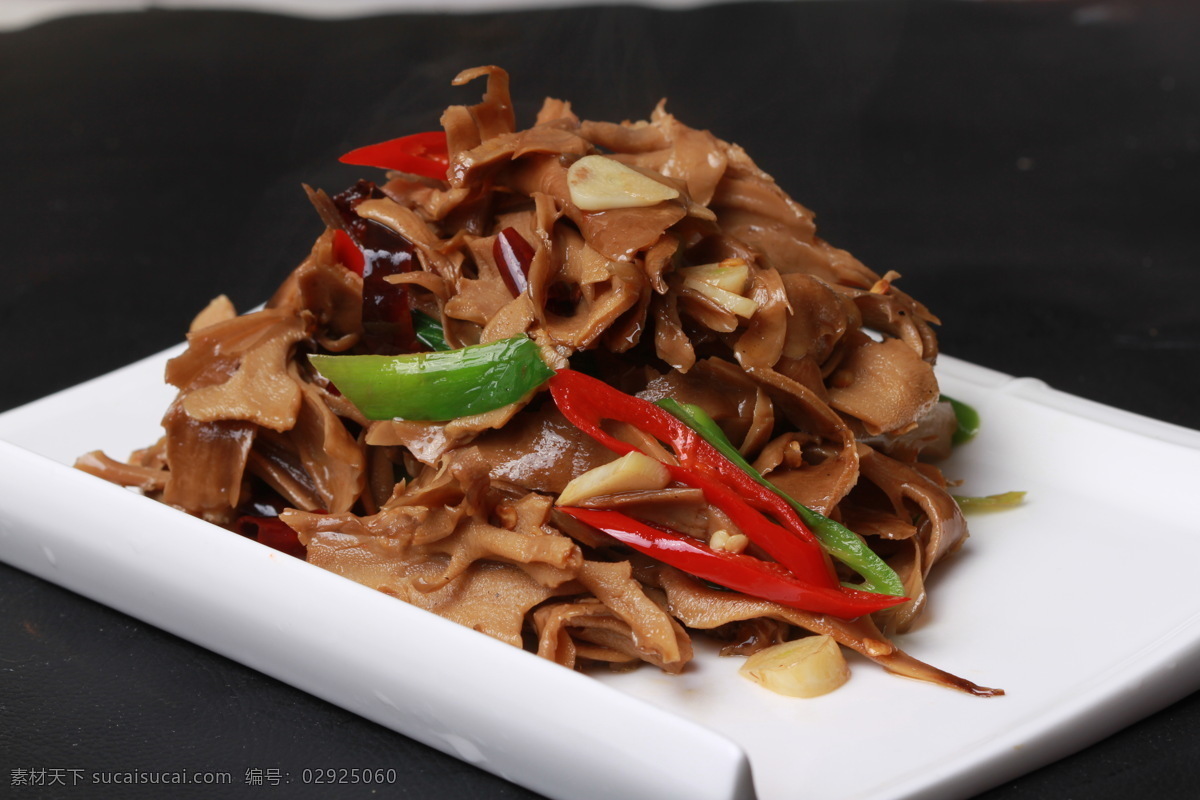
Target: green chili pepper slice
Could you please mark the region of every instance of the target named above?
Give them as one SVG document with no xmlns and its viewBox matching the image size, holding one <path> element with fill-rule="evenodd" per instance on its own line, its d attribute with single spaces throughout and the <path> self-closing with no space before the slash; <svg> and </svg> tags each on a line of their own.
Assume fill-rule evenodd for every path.
<svg viewBox="0 0 1200 800">
<path fill-rule="evenodd" d="M 1026 495 L 1026 491 L 1010 491 L 996 494 L 983 496 L 953 496 L 963 513 L 979 511 L 1001 510 L 1014 507 L 1022 503 Z"/>
<path fill-rule="evenodd" d="M 444 421 L 489 411 L 517 401 L 546 381 L 555 372 L 542 360 L 537 343 L 523 335 L 502 340 L 451 350 L 394 356 L 310 354 L 309 362 L 369 419 L 401 419 L 431 421 Z"/>
<path fill-rule="evenodd" d="M 451 349 L 445 339 L 443 326 L 434 318 L 420 311 L 412 310 L 412 316 L 415 338 L 424 345 L 435 351 L 443 351 Z"/>
<path fill-rule="evenodd" d="M 656 402 L 690 427 L 757 482 L 771 490 L 792 506 L 829 554 L 857 572 L 864 579 L 860 585 L 846 584 L 849 588 L 876 593 L 901 596 L 906 593 L 901 579 L 859 536 L 843 525 L 797 502 L 778 488 L 747 462 L 712 418 L 697 405 L 681 403 L 673 398 L 665 398 Z"/>
<path fill-rule="evenodd" d="M 980 431 L 981 421 L 979 413 L 968 404 L 945 395 L 941 395 L 940 399 L 950 403 L 957 421 L 957 427 L 952 437 L 953 444 L 957 445 L 962 444 L 972 439 Z"/>
</svg>

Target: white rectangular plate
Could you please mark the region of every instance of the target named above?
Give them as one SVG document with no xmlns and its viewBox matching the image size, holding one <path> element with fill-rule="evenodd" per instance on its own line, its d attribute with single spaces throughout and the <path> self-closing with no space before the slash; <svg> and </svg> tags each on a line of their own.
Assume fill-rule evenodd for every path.
<svg viewBox="0 0 1200 800">
<path fill-rule="evenodd" d="M 841 690 L 816 700 L 782 699 L 738 677 L 739 658 L 721 659 L 704 646 L 687 674 L 667 677 L 651 669 L 594 677 L 576 674 L 67 467 L 79 454 L 101 448 L 118 458 L 159 438 L 158 420 L 173 394 L 160 380 L 166 353 L 0 416 L 0 559 L 144 620 L 543 794 L 562 799 L 682 797 L 717 800 L 964 798 L 1072 752 L 1200 687 L 1200 598 L 1168 565 L 1200 560 L 1200 529 L 1190 505 L 1200 467 L 1200 433 L 1138 417 L 949 358 L 938 366 L 943 391 L 979 408 L 985 428 L 944 467 L 966 495 L 1025 489 L 1028 499 L 1020 508 L 971 517 L 972 537 L 932 581 L 929 613 L 917 630 L 897 640 L 910 654 L 979 683 L 1006 689 L 1006 697 L 983 699 L 891 675 L 855 655 L 852 680 Z"/>
</svg>

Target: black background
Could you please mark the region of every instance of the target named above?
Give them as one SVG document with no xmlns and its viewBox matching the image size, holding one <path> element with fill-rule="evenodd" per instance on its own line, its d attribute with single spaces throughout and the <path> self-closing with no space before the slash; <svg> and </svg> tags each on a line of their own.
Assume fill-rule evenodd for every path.
<svg viewBox="0 0 1200 800">
<path fill-rule="evenodd" d="M 570 99 L 581 116 L 596 119 L 645 118 L 662 96 L 679 119 L 742 145 L 800 201 L 817 211 L 821 234 L 876 269 L 902 272 L 901 286 L 941 315 L 943 352 L 1011 374 L 1037 377 L 1064 391 L 1191 428 L 1200 428 L 1200 235 L 1200 3 L 827 2 L 813 0 L 664 11 L 616 7 L 477 15 L 415 15 L 330 22 L 238 13 L 159 11 L 64 18 L 0 37 L 0 410 L 21 404 L 170 346 L 210 297 L 227 292 L 242 310 L 264 300 L 322 229 L 303 196 L 301 182 L 336 191 L 361 175 L 335 158 L 351 147 L 435 126 L 445 104 L 476 101 L 483 87 L 452 88 L 449 80 L 462 68 L 492 62 L 510 70 L 519 119 L 527 124 L 546 94 Z M 10 786 L 11 769 L 218 770 L 233 772 L 236 786 L 176 796 L 527 798 L 530 793 L 169 635 L 11 568 L 0 565 L 0 794 L 16 797 L 107 797 L 95 785 L 40 790 Z M 1195 764 L 1200 760 L 1200 696 L 1194 695 L 1078 754 L 980 796 L 984 799 L 1194 797 Z M 247 768 L 298 773 L 310 767 L 396 767 L 401 781 L 390 787 L 243 786 Z M 113 797 L 158 797 L 156 787 L 122 787 Z"/>
</svg>

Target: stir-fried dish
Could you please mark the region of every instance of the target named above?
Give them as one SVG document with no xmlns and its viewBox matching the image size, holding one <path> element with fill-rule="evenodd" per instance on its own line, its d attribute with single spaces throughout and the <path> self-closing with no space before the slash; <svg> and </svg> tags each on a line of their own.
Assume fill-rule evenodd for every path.
<svg viewBox="0 0 1200 800">
<path fill-rule="evenodd" d="M 811 212 L 793 200 L 737 146 L 679 122 L 661 103 L 646 122 L 584 121 L 565 101 L 546 99 L 531 128 L 517 128 L 505 71 L 484 66 L 458 75 L 455 84 L 487 79 L 481 103 L 448 107 L 437 130 L 362 148 L 342 157 L 379 173 L 335 194 L 307 189 L 326 230 L 263 308 L 239 315 L 224 297 L 213 301 L 192 323 L 186 350 L 167 364 L 166 380 L 179 391 L 164 417 L 162 439 L 123 462 L 96 451 L 79 459 L 78 467 L 570 668 L 653 666 L 672 674 L 686 669 L 698 636 L 717 641 L 723 654 L 749 655 L 794 640 L 823 635 L 900 674 L 983 695 L 999 694 L 910 657 L 888 637 L 911 628 L 925 607 L 927 576 L 968 537 L 966 521 L 934 461 L 948 454 L 960 426 L 953 405 L 938 394 L 935 315 L 897 287 L 897 274 L 879 274 L 817 236 Z"/>
</svg>

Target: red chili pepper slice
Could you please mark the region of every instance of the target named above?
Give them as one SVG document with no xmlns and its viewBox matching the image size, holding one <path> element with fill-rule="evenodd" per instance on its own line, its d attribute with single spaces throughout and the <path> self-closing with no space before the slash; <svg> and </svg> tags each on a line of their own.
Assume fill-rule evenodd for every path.
<svg viewBox="0 0 1200 800">
<path fill-rule="evenodd" d="M 334 196 L 332 200 L 342 217 L 344 227 L 336 230 L 334 242 L 335 255 L 346 268 L 363 276 L 363 322 L 364 342 L 371 353 L 391 355 L 424 349 L 415 337 L 407 285 L 388 283 L 387 276 L 411 270 L 417 261 L 415 246 L 401 235 L 378 223 L 358 216 L 355 210 L 364 200 L 385 196 L 371 181 L 360 180 L 352 187 Z"/>
<path fill-rule="evenodd" d="M 651 526 L 616 511 L 573 507 L 557 507 L 563 512 L 603 532 L 638 551 L 699 578 L 713 582 L 732 590 L 808 612 L 850 619 L 903 603 L 907 598 L 841 588 L 817 587 L 800 580 L 778 564 L 740 554 L 712 549 L 697 539 Z"/>
<path fill-rule="evenodd" d="M 333 246 L 334 254 L 340 264 L 359 275 L 363 276 L 366 260 L 362 251 L 347 232 L 342 229 L 335 229 Z"/>
<path fill-rule="evenodd" d="M 243 515 L 236 520 L 235 527 L 239 533 L 286 554 L 302 559 L 306 558 L 306 548 L 299 540 L 296 532 L 277 517 L 269 516 Z"/>
<path fill-rule="evenodd" d="M 527 289 L 529 269 L 535 254 L 534 249 L 518 231 L 511 227 L 506 227 L 495 239 L 493 245 L 493 257 L 507 287 L 514 296 L 518 296 Z"/>
<path fill-rule="evenodd" d="M 831 561 L 815 536 L 787 503 L 734 465 L 693 429 L 657 405 L 619 391 L 599 380 L 573 370 L 558 370 L 548 383 L 553 398 L 562 414 L 577 427 L 617 454 L 623 455 L 638 448 L 611 435 L 600 426 L 604 419 L 628 423 L 670 445 L 680 465 L 666 465 L 674 480 L 701 489 L 709 501 L 724 511 L 747 536 L 798 578 L 814 586 L 834 589 L 839 585 Z"/>
<path fill-rule="evenodd" d="M 339 161 L 348 164 L 405 172 L 439 180 L 445 180 L 449 162 L 447 138 L 443 131 L 430 131 L 402 137 L 355 149 L 341 156 Z"/>
</svg>

